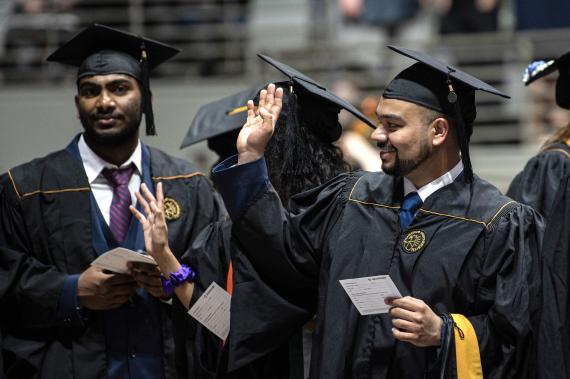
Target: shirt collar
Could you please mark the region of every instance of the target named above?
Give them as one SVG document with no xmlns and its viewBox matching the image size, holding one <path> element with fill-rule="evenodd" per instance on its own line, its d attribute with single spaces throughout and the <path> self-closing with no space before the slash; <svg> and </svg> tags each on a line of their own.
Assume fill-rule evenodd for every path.
<svg viewBox="0 0 570 379">
<path fill-rule="evenodd" d="M 133 163 L 136 171 L 139 176 L 142 172 L 142 150 L 140 140 L 137 143 L 137 145 L 132 155 L 119 167 L 106 161 L 97 155 L 86 143 L 83 134 L 79 137 L 78 148 L 89 183 L 93 182 L 101 175 L 101 171 L 105 168 L 120 168 L 125 167 Z"/>
<path fill-rule="evenodd" d="M 439 189 L 445 186 L 450 184 L 460 175 L 463 170 L 463 164 L 461 160 L 452 168 L 452 169 L 436 179 L 418 189 L 414 185 L 410 180 L 405 177 L 403 178 L 404 184 L 404 196 L 405 196 L 412 192 L 417 192 L 423 202 L 432 194 Z"/>
</svg>

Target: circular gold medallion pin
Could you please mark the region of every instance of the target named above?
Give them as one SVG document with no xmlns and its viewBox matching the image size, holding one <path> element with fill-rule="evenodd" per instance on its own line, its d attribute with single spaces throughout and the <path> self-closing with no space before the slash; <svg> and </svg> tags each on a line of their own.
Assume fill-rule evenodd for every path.
<svg viewBox="0 0 570 379">
<path fill-rule="evenodd" d="M 180 207 L 176 200 L 173 200 L 175 199 L 169 197 L 165 197 L 164 200 L 164 208 L 165 218 L 169 221 L 175 220 L 179 218 L 180 216 Z"/>
<path fill-rule="evenodd" d="M 418 230 L 414 230 L 407 233 L 403 241 L 402 242 L 402 246 L 405 252 L 412 254 L 416 253 L 422 249 L 425 245 L 427 238 L 425 232 Z"/>
</svg>

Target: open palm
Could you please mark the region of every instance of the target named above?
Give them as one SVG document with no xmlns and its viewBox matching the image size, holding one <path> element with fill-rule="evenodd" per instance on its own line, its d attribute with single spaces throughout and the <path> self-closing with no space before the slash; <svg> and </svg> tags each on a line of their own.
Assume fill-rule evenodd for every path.
<svg viewBox="0 0 570 379">
<path fill-rule="evenodd" d="M 144 183 L 141 186 L 141 193 L 137 192 L 135 194 L 144 211 L 144 215 L 131 205 L 130 211 L 136 216 L 143 228 L 145 243 L 145 248 L 148 254 L 157 259 L 159 254 L 164 254 L 168 246 L 168 231 L 163 208 L 163 196 L 162 183 L 158 183 L 156 192 L 157 194 L 156 199 Z"/>
<path fill-rule="evenodd" d="M 241 130 L 237 140 L 237 150 L 239 154 L 239 162 L 240 164 L 259 159 L 263 154 L 268 143 L 272 135 L 278 118 L 282 108 L 283 94 L 283 88 L 278 88 L 273 84 L 269 84 L 267 89 L 263 89 L 260 93 L 259 105 L 256 109 L 252 100 L 249 100 L 247 106 L 247 118 L 246 122 Z"/>
</svg>

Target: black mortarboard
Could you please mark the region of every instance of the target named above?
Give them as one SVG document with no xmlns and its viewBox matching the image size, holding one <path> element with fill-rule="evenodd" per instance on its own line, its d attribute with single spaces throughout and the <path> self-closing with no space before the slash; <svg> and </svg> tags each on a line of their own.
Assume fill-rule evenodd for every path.
<svg viewBox="0 0 570 379">
<path fill-rule="evenodd" d="M 145 115 L 147 135 L 156 135 L 151 101 L 149 79 L 149 72 L 165 61 L 177 54 L 180 50 L 160 42 L 99 24 L 93 24 L 80 32 L 49 56 L 46 60 L 78 67 L 77 80 L 87 76 L 114 74 L 124 74 L 132 76 L 140 82 L 142 97 L 142 109 Z"/>
<path fill-rule="evenodd" d="M 258 57 L 274 67 L 287 76 L 289 80 L 293 85 L 293 92 L 304 91 L 309 95 L 322 100 L 323 102 L 328 103 L 333 107 L 339 109 L 344 109 L 351 113 L 358 118 L 373 128 L 377 126 L 354 106 L 334 93 L 328 90 L 322 85 L 295 69 L 285 64 L 267 56 L 258 53 Z"/>
<path fill-rule="evenodd" d="M 247 102 L 257 96 L 261 88 L 256 87 L 245 90 L 204 105 L 200 107 L 193 120 L 180 147 L 181 149 L 201 141 L 214 138 L 226 133 L 239 129 L 243 126 L 247 118 Z M 235 139 L 232 144 L 235 145 Z"/>
<path fill-rule="evenodd" d="M 289 144 L 295 150 L 296 134 L 299 126 L 297 120 L 302 120 L 305 126 L 325 142 L 332 142 L 338 139 L 342 132 L 342 128 L 338 121 L 338 113 L 341 109 L 345 109 L 371 126 L 376 127 L 365 115 L 349 103 L 298 71 L 286 65 L 271 58 L 259 54 L 260 58 L 274 66 L 289 77 L 289 81 L 276 82 L 275 85 L 284 89 L 282 114 L 286 125 Z M 252 88 L 204 105 L 198 111 L 181 145 L 182 148 L 207 139 L 209 147 L 221 156 L 228 156 L 235 152 L 235 142 L 238 132 L 245 122 L 247 117 L 247 101 L 253 99 L 257 105 L 259 91 L 267 86 L 259 88 Z"/>
<path fill-rule="evenodd" d="M 528 85 L 536 80 L 557 70 L 559 71 L 559 76 L 556 82 L 556 88 L 555 92 L 556 102 L 559 106 L 566 109 L 570 109 L 570 50 L 557 58 L 546 62 L 541 60 L 532 62 L 526 69 L 523 78 L 524 85 Z"/>
<path fill-rule="evenodd" d="M 476 117 L 475 90 L 480 90 L 506 98 L 510 97 L 490 85 L 450 65 L 444 63 L 426 54 L 402 47 L 387 46 L 391 49 L 418 62 L 399 73 L 388 85 L 383 93 L 383 97 L 411 102 L 444 114 L 450 117 L 456 121 L 458 142 L 461 150 L 461 155 L 464 166 L 464 177 L 466 181 L 472 181 L 472 167 L 470 162 L 468 145 L 472 129 L 472 124 Z"/>
<path fill-rule="evenodd" d="M 208 147 L 222 157 L 226 157 L 235 153 L 235 141 L 240 128 L 245 124 L 247 117 L 247 103 L 251 98 L 256 105 L 259 100 L 259 92 L 268 85 L 251 88 L 204 105 L 197 112 L 184 138 L 180 148 L 189 146 L 204 140 L 208 140 Z M 339 138 L 342 131 L 337 114 L 339 109 L 338 105 L 331 106 L 329 102 L 302 89 L 298 89 L 295 119 L 300 118 L 308 128 L 325 141 L 332 142 Z M 275 82 L 276 87 L 282 87 L 284 91 L 282 114 L 289 114 L 289 81 Z M 327 108 L 334 110 L 334 121 L 324 117 Z M 290 115 L 285 123 L 290 125 L 291 121 Z M 290 128 L 294 130 L 294 126 Z"/>
</svg>

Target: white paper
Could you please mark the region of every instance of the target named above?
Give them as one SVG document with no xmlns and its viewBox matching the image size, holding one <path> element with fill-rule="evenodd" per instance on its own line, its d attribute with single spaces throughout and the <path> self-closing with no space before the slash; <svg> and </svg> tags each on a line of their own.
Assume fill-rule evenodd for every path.
<svg viewBox="0 0 570 379">
<path fill-rule="evenodd" d="M 340 280 L 341 284 L 351 300 L 362 316 L 374 314 L 387 313 L 391 307 L 384 302 L 388 298 L 400 298 L 402 296 L 388 274 L 376 276 L 350 279 Z"/>
<path fill-rule="evenodd" d="M 118 247 L 104 253 L 95 259 L 91 264 L 91 265 L 117 273 L 124 274 L 128 273 L 127 262 L 138 262 L 157 265 L 154 259 L 148 255 L 124 248 Z"/>
<path fill-rule="evenodd" d="M 231 295 L 216 283 L 212 282 L 205 292 L 187 312 L 214 334 L 223 340 L 227 338 L 230 328 L 230 313 Z"/>
</svg>

